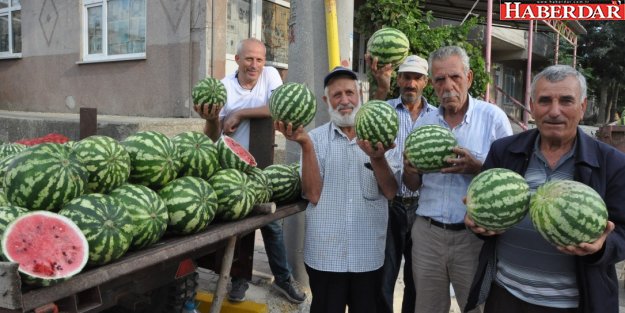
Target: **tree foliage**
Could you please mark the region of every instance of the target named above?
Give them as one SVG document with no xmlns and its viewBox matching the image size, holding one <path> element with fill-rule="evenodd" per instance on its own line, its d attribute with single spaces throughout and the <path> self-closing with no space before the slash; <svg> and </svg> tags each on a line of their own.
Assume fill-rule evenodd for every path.
<svg viewBox="0 0 625 313">
<path fill-rule="evenodd" d="M 579 36 L 578 41 L 578 47 L 579 65 L 589 73 L 588 78 L 589 89 L 593 89 L 598 91 L 599 101 L 598 103 L 599 107 L 598 124 L 609 122 L 614 112 L 618 111 L 622 111 L 625 105 L 619 103 L 619 95 L 625 94 L 625 82 L 622 75 L 625 71 L 625 58 L 622 51 L 625 46 L 625 23 L 610 21 L 586 21 L 581 23 L 587 29 L 587 34 Z"/>
<path fill-rule="evenodd" d="M 480 42 L 469 42 L 467 38 L 470 32 L 475 31 L 479 20 L 475 17 L 468 19 L 461 25 L 444 25 L 436 27 L 430 27 L 434 19 L 431 12 L 423 12 L 419 7 L 419 1 L 411 0 L 366 0 L 356 14 L 355 26 L 361 33 L 367 37 L 377 30 L 383 27 L 393 27 L 405 33 L 410 42 L 411 54 L 415 54 L 427 59 L 429 54 L 442 46 L 457 45 L 465 49 L 470 58 L 470 65 L 474 75 L 474 80 L 469 92 L 474 96 L 480 97 L 485 94 L 487 85 L 490 81 L 490 76 L 485 70 L 485 63 Z M 430 102 L 438 102 L 430 85 L 423 93 Z M 398 92 L 395 88 L 392 96 L 397 96 Z M 370 79 L 372 86 L 376 83 Z"/>
</svg>

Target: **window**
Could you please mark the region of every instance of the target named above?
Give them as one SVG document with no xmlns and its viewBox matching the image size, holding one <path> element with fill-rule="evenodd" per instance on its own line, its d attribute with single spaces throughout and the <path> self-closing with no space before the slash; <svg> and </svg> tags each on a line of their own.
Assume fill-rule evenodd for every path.
<svg viewBox="0 0 625 313">
<path fill-rule="evenodd" d="M 0 57 L 13 57 L 20 56 L 22 49 L 21 15 L 21 5 L 20 0 L 0 0 Z"/>
<path fill-rule="evenodd" d="M 146 0 L 83 0 L 83 61 L 102 61 L 125 60 L 137 58 L 145 58 L 146 44 Z"/>
</svg>

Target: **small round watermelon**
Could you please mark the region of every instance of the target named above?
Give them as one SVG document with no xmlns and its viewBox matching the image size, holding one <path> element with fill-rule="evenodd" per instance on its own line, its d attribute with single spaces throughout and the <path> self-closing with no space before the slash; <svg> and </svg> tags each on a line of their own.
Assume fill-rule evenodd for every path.
<svg viewBox="0 0 625 313">
<path fill-rule="evenodd" d="M 558 181 L 549 181 L 538 188 L 530 201 L 530 215 L 537 231 L 549 242 L 557 246 L 578 245 L 584 242 L 591 243 L 600 237 L 606 228 L 608 215 L 606 206 L 602 198 L 594 189 L 580 182 L 569 180 L 560 180 Z"/>
<path fill-rule="evenodd" d="M 38 286 L 48 286 L 67 279 L 79 273 L 87 263 L 89 251 L 88 241 L 77 225 L 67 218 L 58 214 L 46 211 L 34 211 L 20 216 L 7 226 L 2 239 L 2 255 L 9 262 L 19 263 L 19 269 L 20 275 L 25 283 Z"/>
<path fill-rule="evenodd" d="M 257 164 L 252 154 L 250 153 L 242 146 L 233 139 L 226 135 L 222 135 L 217 142 L 218 156 L 219 162 L 222 168 L 227 169 L 236 169 L 247 173 L 252 167 L 256 167 Z"/>
<path fill-rule="evenodd" d="M 523 219 L 527 213 L 529 207 L 530 193 L 529 186 L 523 177 L 517 173 L 508 169 L 498 168 L 493 168 L 482 172 L 473 178 L 467 190 L 466 203 L 467 213 L 474 221 L 479 226 L 492 231 L 502 231 L 511 227 Z"/>
<path fill-rule="evenodd" d="M 263 171 L 268 178 L 272 187 L 272 196 L 271 200 L 278 203 L 284 203 L 293 201 L 301 196 L 301 184 L 299 174 L 293 166 L 284 164 L 274 164 L 266 167 Z"/>
<path fill-rule="evenodd" d="M 218 197 L 210 184 L 204 180 L 196 177 L 186 176 L 177 179 L 169 183 L 158 192 L 165 203 L 167 208 L 169 217 L 168 230 L 180 234 L 190 234 L 199 232 L 203 230 L 211 223 L 215 216 L 218 205 Z"/>
<path fill-rule="evenodd" d="M 130 155 L 131 163 L 131 171 L 129 181 L 136 184 L 144 185 L 157 190 L 176 178 L 181 166 L 180 157 L 176 146 L 169 138 L 160 132 L 152 131 L 142 131 L 130 136 L 125 139 L 122 143 Z"/>
<path fill-rule="evenodd" d="M 293 82 L 289 82 L 282 85 L 272 92 L 269 102 L 269 107 L 273 121 L 281 121 L 286 124 L 291 123 L 294 130 L 300 126 L 307 126 L 315 116 L 317 108 L 317 103 L 313 92 L 303 84 Z"/>
<path fill-rule="evenodd" d="M 145 186 L 127 183 L 111 191 L 110 195 L 118 201 L 123 209 L 127 210 L 132 222 L 133 228 L 133 237 L 130 249 L 141 249 L 157 242 L 165 233 L 169 219 L 167 208 L 165 203 L 157 193 Z"/>
<path fill-rule="evenodd" d="M 406 138 L 404 151 L 409 162 L 414 166 L 424 172 L 436 172 L 450 165 L 444 161 L 447 158 L 455 158 L 456 156 L 452 150 L 457 144 L 455 137 L 449 130 L 441 126 L 435 125 L 424 125 L 413 130 Z"/>
<path fill-rule="evenodd" d="M 107 193 L 125 183 L 129 178 L 131 164 L 129 155 L 125 148 L 116 140 L 107 136 L 96 136 L 98 135 L 85 138 L 73 145 L 73 151 L 79 161 L 84 165 L 88 172 L 88 182 L 87 187 L 90 192 L 97 193 Z"/>
<path fill-rule="evenodd" d="M 216 192 L 218 201 L 217 217 L 222 220 L 229 221 L 241 219 L 250 213 L 255 201 L 255 193 L 252 189 L 252 187 L 248 182 L 248 177 L 243 173 L 235 169 L 222 169 L 212 176 L 208 181 Z"/>
<path fill-rule="evenodd" d="M 387 64 L 391 64 L 394 68 L 403 62 L 405 58 L 409 55 L 410 45 L 408 38 L 403 32 L 394 28 L 386 27 L 380 29 L 372 34 L 367 44 L 367 50 L 372 58 L 377 57 L 378 59 L 378 66 L 381 67 Z"/>
<path fill-rule="evenodd" d="M 380 141 L 386 149 L 394 143 L 399 127 L 399 121 L 397 113 L 394 108 L 384 101 L 376 100 L 371 100 L 364 104 L 357 113 L 355 119 L 355 128 L 358 139 L 367 140 L 375 148 Z"/>
<path fill-rule="evenodd" d="M 212 107 L 214 105 L 222 106 L 225 105 L 227 98 L 227 93 L 226 89 L 224 85 L 221 81 L 211 77 L 207 77 L 198 82 L 193 88 L 192 91 L 193 104 L 201 106 L 203 111 L 204 105 L 208 105 Z"/>
<path fill-rule="evenodd" d="M 94 193 L 75 198 L 62 208 L 58 213 L 73 221 L 80 229 L 89 243 L 89 259 L 88 263 L 91 265 L 101 265 L 109 263 L 123 256 L 129 248 L 133 238 L 134 231 L 134 227 L 130 216 L 126 209 L 121 207 L 121 204 L 114 198 L 110 196 Z"/>
<path fill-rule="evenodd" d="M 10 203 L 32 210 L 57 210 L 72 199 L 81 195 L 86 191 L 88 173 L 86 169 L 75 156 L 70 148 L 58 143 L 43 143 L 29 148 L 15 155 L 8 166 L 4 179 L 5 192 Z"/>
<path fill-rule="evenodd" d="M 0 147 L 0 159 L 1 159 L 7 156 L 14 155 L 26 149 L 27 147 L 28 146 L 18 143 L 7 143 L 5 144 L 1 144 Z"/>
<path fill-rule="evenodd" d="M 217 148 L 209 137 L 202 133 L 193 131 L 189 131 L 178 134 L 171 139 L 177 147 L 181 160 L 181 168 L 178 176 L 192 176 L 207 179 L 215 173 L 219 167 Z"/>
</svg>

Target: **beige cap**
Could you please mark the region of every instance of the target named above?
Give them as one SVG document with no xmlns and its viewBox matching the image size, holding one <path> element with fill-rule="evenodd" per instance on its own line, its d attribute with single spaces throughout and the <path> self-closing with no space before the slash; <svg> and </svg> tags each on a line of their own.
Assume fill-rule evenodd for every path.
<svg viewBox="0 0 625 313">
<path fill-rule="evenodd" d="M 428 76 L 428 62 L 424 59 L 416 55 L 409 55 L 404 61 L 398 68 L 398 72 L 411 72 L 423 74 Z"/>
</svg>

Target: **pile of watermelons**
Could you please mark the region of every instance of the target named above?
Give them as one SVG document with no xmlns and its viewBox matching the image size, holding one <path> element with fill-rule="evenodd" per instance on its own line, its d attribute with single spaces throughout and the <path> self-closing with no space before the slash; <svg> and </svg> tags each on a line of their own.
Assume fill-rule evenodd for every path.
<svg viewBox="0 0 625 313">
<path fill-rule="evenodd" d="M 223 135 L 217 143 L 202 133 L 188 131 L 169 138 L 160 132 L 146 131 L 131 135 L 121 142 L 106 136 L 92 136 L 76 142 L 37 142 L 30 147 L 19 143 L 0 144 L 0 231 L 3 257 L 7 260 L 19 263 L 24 282 L 37 285 L 49 285 L 78 273 L 86 265 L 102 265 L 117 259 L 131 249 L 140 249 L 155 243 L 167 232 L 184 235 L 202 231 L 215 219 L 230 221 L 240 219 L 248 215 L 255 203 L 295 201 L 300 196 L 299 173 L 292 165 L 273 165 L 263 170 L 257 168 L 253 156 L 231 138 Z M 59 135 L 54 135 L 50 141 L 58 141 Z"/>
</svg>

